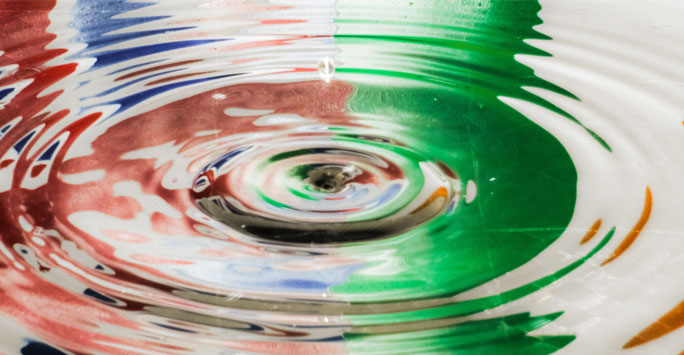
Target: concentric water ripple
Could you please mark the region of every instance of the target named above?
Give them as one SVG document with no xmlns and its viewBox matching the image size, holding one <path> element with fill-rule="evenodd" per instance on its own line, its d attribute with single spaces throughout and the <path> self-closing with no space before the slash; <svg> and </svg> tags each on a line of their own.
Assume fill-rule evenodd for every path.
<svg viewBox="0 0 684 355">
<path fill-rule="evenodd" d="M 513 1 L 162 1 L 0 1 L 0 170 L 0 352 L 28 354 L 424 354 L 677 353 L 682 350 L 681 241 L 681 151 L 684 138 L 682 95 L 681 5 L 662 0 L 659 9 L 629 3 L 617 9 L 609 3 Z"/>
<path fill-rule="evenodd" d="M 404 232 L 444 212 L 453 196 L 452 187 L 448 177 L 436 166 L 409 149 L 387 139 L 348 133 L 341 127 L 293 127 L 290 138 L 266 135 L 262 138 L 250 139 L 249 144 L 232 149 L 201 170 L 193 185 L 193 198 L 205 213 L 233 228 L 261 238 L 293 243 L 321 244 L 387 237 Z M 260 116 L 255 123 L 262 126 L 261 120 L 278 120 L 279 116 Z"/>
</svg>

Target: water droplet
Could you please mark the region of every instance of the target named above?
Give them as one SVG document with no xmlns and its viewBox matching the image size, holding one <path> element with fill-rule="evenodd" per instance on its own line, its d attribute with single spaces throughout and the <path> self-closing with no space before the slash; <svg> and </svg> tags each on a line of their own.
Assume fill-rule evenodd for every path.
<svg viewBox="0 0 684 355">
<path fill-rule="evenodd" d="M 472 180 L 467 181 L 466 190 L 465 202 L 467 203 L 471 203 L 475 198 L 477 194 L 477 187 L 474 181 Z"/>
<path fill-rule="evenodd" d="M 319 74 L 324 81 L 329 82 L 334 74 L 335 70 L 335 68 L 334 63 L 332 59 L 328 57 L 324 57 L 319 63 L 318 70 Z"/>
</svg>

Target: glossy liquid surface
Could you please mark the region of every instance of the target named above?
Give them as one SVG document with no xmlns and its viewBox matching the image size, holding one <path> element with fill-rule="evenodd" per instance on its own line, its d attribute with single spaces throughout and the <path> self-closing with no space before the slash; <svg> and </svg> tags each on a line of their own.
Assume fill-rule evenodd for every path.
<svg viewBox="0 0 684 355">
<path fill-rule="evenodd" d="M 177 0 L 159 1 L 0 1 L 0 171 L 0 352 L 30 354 L 65 353 L 149 354 L 509 354 L 594 353 L 677 354 L 684 349 L 681 275 L 684 222 L 679 222 L 684 128 L 681 5 L 663 0 L 656 4 L 530 1 L 238 1 Z"/>
</svg>

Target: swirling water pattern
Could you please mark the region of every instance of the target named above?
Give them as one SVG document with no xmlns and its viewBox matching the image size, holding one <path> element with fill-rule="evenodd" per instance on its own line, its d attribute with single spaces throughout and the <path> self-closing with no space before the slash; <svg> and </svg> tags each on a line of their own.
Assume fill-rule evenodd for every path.
<svg viewBox="0 0 684 355">
<path fill-rule="evenodd" d="M 633 88 L 620 79 L 634 64 L 615 60 L 613 69 L 586 65 L 572 55 L 619 58 L 608 49 L 603 53 L 568 33 L 561 16 L 548 29 L 539 16 L 561 6 L 530 1 L 290 1 L 207 0 L 159 1 L 0 1 L 2 33 L 0 64 L 0 279 L 0 352 L 31 354 L 64 353 L 148 354 L 152 353 L 383 354 L 461 353 L 482 354 L 618 353 L 643 349 L 677 353 L 684 345 L 670 339 L 684 323 L 677 285 L 668 286 L 676 261 L 658 269 L 662 286 L 648 286 L 665 294 L 662 307 L 640 305 L 632 327 L 611 337 L 596 329 L 623 326 L 611 318 L 611 302 L 638 302 L 639 291 L 631 299 L 617 294 L 640 276 L 630 276 L 641 255 L 644 264 L 657 257 L 642 240 L 657 221 L 677 232 L 657 214 L 667 182 L 637 170 L 676 143 L 646 143 L 614 116 L 603 113 L 607 106 L 626 117 L 634 117 L 600 89 L 586 91 L 608 99 L 606 107 L 578 94 L 591 80 L 573 80 L 571 73 L 595 70 L 607 87 L 626 92 Z M 662 120 L 682 125 L 673 91 L 656 98 L 634 98 Z M 666 233 L 659 240 L 670 247 L 673 260 L 683 247 Z M 681 53 L 652 44 L 666 58 L 681 58 Z M 616 290 L 606 290 L 604 283 L 612 279 Z M 672 164 L 656 160 L 656 168 Z"/>
</svg>

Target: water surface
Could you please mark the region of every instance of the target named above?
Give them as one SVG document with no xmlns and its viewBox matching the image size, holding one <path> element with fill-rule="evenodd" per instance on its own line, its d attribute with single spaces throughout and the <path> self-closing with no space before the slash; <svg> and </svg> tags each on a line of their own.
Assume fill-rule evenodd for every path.
<svg viewBox="0 0 684 355">
<path fill-rule="evenodd" d="M 125 354 L 426 354 L 677 353 L 684 349 L 681 276 L 681 168 L 679 154 L 684 136 L 682 95 L 682 7 L 671 0 L 651 4 L 530 1 L 159 1 L 0 1 L 0 151 L 0 307 L 1 351 L 9 354 L 90 353 Z"/>
</svg>

